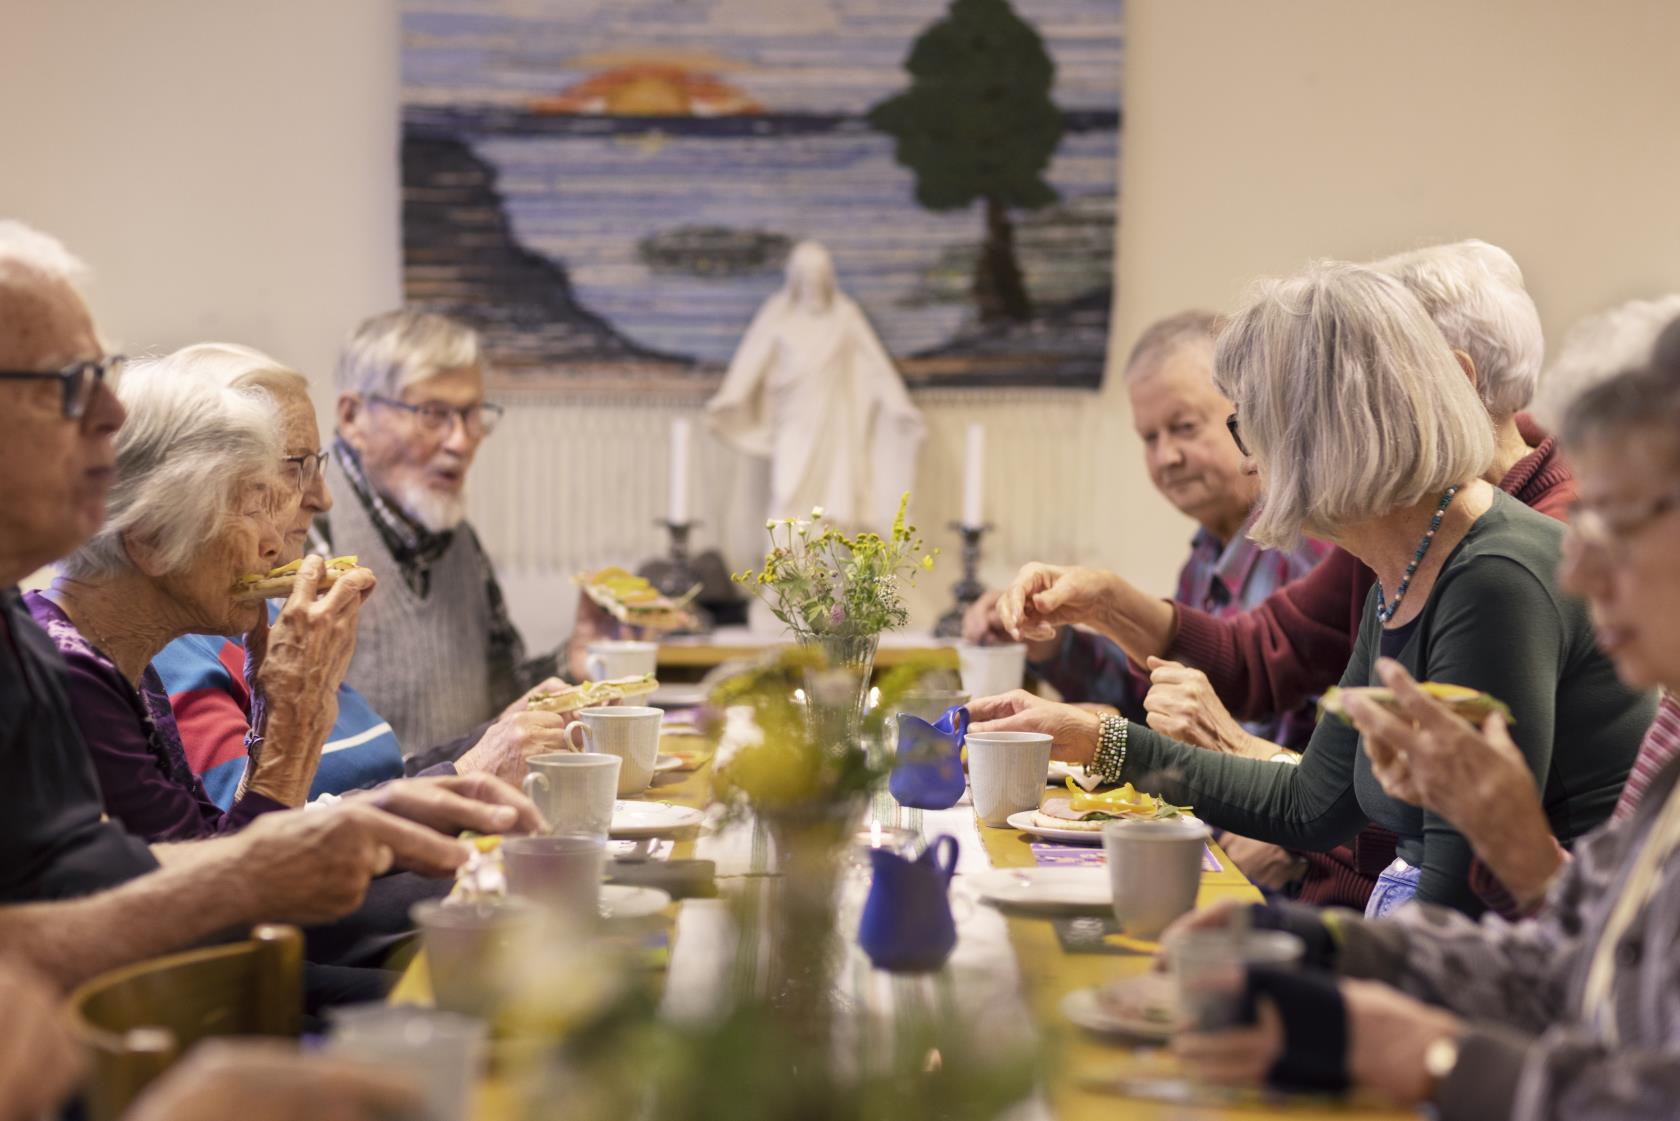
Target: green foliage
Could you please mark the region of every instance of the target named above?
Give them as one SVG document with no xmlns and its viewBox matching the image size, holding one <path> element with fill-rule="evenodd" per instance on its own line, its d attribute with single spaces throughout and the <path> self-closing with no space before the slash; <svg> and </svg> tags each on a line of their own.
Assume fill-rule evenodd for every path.
<svg viewBox="0 0 1680 1121">
<path fill-rule="evenodd" d="M 917 203 L 934 211 L 958 209 L 984 198 L 1006 207 L 1036 209 L 1057 201 L 1057 191 L 1042 177 L 1063 135 L 1063 116 L 1050 97 L 1055 67 L 1038 32 L 1015 12 L 1007 0 L 952 0 L 947 17 L 928 28 L 915 42 L 905 66 L 912 79 L 909 89 L 875 105 L 867 115 L 872 126 L 896 138 L 896 160 L 915 174 Z"/>
<path fill-rule="evenodd" d="M 732 577 L 763 599 L 778 618 L 801 638 L 864 637 L 904 627 L 909 619 L 903 600 L 903 586 L 913 581 L 919 569 L 932 569 L 938 549 L 925 553 L 925 543 L 905 520 L 910 493 L 904 493 L 889 538 L 868 531 L 852 537 L 826 524 L 821 508 L 814 509 L 810 521 L 790 518 L 765 523 L 772 545 L 759 572 L 747 570 Z"/>
</svg>

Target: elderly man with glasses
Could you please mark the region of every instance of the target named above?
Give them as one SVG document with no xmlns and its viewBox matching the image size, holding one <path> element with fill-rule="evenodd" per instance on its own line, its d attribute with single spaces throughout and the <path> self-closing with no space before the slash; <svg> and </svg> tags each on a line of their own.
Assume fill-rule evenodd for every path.
<svg viewBox="0 0 1680 1121">
<path fill-rule="evenodd" d="M 329 488 L 340 502 L 316 521 L 310 549 L 325 555 L 354 554 L 378 575 L 382 592 L 361 614 L 357 648 L 347 679 L 391 724 L 405 753 L 466 735 L 557 670 L 555 654 L 527 660 L 523 639 L 511 620 L 490 559 L 466 519 L 465 479 L 477 452 L 501 416 L 500 406 L 484 401 L 485 360 L 477 334 L 445 316 L 399 309 L 364 321 L 346 344 L 338 365 L 337 435 L 324 468 Z M 587 628 L 594 617 L 579 613 Z"/>
</svg>

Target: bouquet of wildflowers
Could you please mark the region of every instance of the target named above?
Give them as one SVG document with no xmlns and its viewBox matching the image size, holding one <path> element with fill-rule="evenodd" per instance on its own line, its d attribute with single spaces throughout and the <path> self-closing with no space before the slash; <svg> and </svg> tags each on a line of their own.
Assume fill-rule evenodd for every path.
<svg viewBox="0 0 1680 1121">
<path fill-rule="evenodd" d="M 764 600 L 774 614 L 800 638 L 865 637 L 904 627 L 909 619 L 903 592 L 920 570 L 931 570 L 938 550 L 927 551 L 924 542 L 905 519 L 910 495 L 904 494 L 888 537 L 870 532 L 848 535 L 826 523 L 822 507 L 814 508 L 809 520 L 789 518 L 765 522 L 772 544 L 759 571 L 748 570 L 732 577 Z"/>
</svg>

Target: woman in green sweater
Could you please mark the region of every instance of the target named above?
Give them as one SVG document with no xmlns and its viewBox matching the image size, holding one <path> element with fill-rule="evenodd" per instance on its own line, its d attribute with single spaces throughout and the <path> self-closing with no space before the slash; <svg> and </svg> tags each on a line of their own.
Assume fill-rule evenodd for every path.
<svg viewBox="0 0 1680 1121">
<path fill-rule="evenodd" d="M 1563 526 L 1515 502 L 1479 478 L 1494 454 L 1492 431 L 1473 388 L 1474 370 L 1466 355 L 1450 350 L 1420 304 L 1398 283 L 1365 267 L 1319 264 L 1297 278 L 1265 282 L 1221 336 L 1215 359 L 1215 380 L 1236 405 L 1231 429 L 1261 478 L 1261 511 L 1250 532 L 1262 544 L 1285 547 L 1304 533 L 1333 541 L 1364 561 L 1378 575 L 1342 685 L 1374 685 L 1377 657 L 1394 657 L 1420 680 L 1455 683 L 1488 692 L 1512 710 L 1512 733 L 1536 778 L 1553 830 L 1566 844 L 1609 816 L 1653 710 L 1653 699 L 1623 688 L 1595 643 L 1585 609 L 1555 588 Z M 1215 754 L 1114 717 L 1101 717 L 1019 691 L 972 702 L 973 731 L 1020 729 L 1051 732 L 1059 758 L 1086 762 L 1110 781 L 1128 781 L 1185 804 L 1213 826 L 1298 849 L 1327 849 L 1346 842 L 1371 820 L 1399 835 L 1398 856 L 1371 899 L 1374 914 L 1413 896 L 1474 913 L 1482 906 L 1466 884 L 1472 849 L 1445 820 L 1388 797 L 1373 777 L 1356 730 L 1334 719 L 1321 721 L 1298 765 Z M 1032 565 L 999 603 L 1005 625 L 1019 637 L 1033 637 L 1051 607 L 1064 616 L 1072 605 L 1098 615 L 1101 603 L 1076 604 L 1084 590 L 1063 581 L 1061 570 Z"/>
</svg>

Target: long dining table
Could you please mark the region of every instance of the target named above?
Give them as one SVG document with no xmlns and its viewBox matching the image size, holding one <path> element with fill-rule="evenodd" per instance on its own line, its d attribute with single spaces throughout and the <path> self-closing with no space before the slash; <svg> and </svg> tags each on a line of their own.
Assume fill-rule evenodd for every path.
<svg viewBox="0 0 1680 1121">
<path fill-rule="evenodd" d="M 1025 1115 L 1067 1121 L 1201 1121 L 1296 1117 L 1353 1117 L 1374 1121 L 1419 1117 L 1417 1112 L 1352 1099 L 1296 1098 L 1194 1085 L 1180 1075 L 1165 1048 L 1088 1034 L 1065 1019 L 1061 1002 L 1075 989 L 1117 981 L 1153 969 L 1153 954 L 1120 938 L 1095 935 L 1071 950 L 1064 946 L 1065 930 L 1047 918 L 1007 913 L 981 901 L 975 875 L 989 870 L 1096 861 L 1090 847 L 1050 844 L 1011 828 L 986 828 L 966 803 L 945 811 L 904 810 L 882 793 L 871 806 L 871 819 L 915 831 L 928 841 L 946 833 L 958 839 L 959 855 L 950 893 L 959 939 L 948 963 L 936 974 L 903 977 L 874 969 L 856 944 L 855 930 L 870 877 L 865 861 L 853 861 L 843 882 L 839 918 L 849 948 L 835 983 L 843 1004 L 861 1016 L 890 1019 L 906 1001 L 920 1001 L 1018 1034 L 1024 1045 L 1037 1045 L 1047 1060 L 1045 1076 Z M 728 895 L 777 872 L 764 830 L 748 822 L 678 834 L 659 856 L 669 860 L 708 859 L 715 862 L 719 898 L 678 900 L 664 913 L 670 948 L 663 988 L 663 1012 L 677 1017 L 702 1012 L 720 1000 L 721 957 L 731 943 Z M 1259 900 L 1261 896 L 1217 845 L 1210 845 L 1197 902 L 1202 906 L 1222 899 Z M 713 799 L 709 761 L 690 771 L 659 775 L 643 798 L 704 809 Z M 391 996 L 395 1002 L 430 1003 L 431 989 L 423 953 L 409 965 Z M 474 1121 L 510 1121 L 516 1112 L 503 1089 L 487 1079 L 478 1098 Z"/>
</svg>

